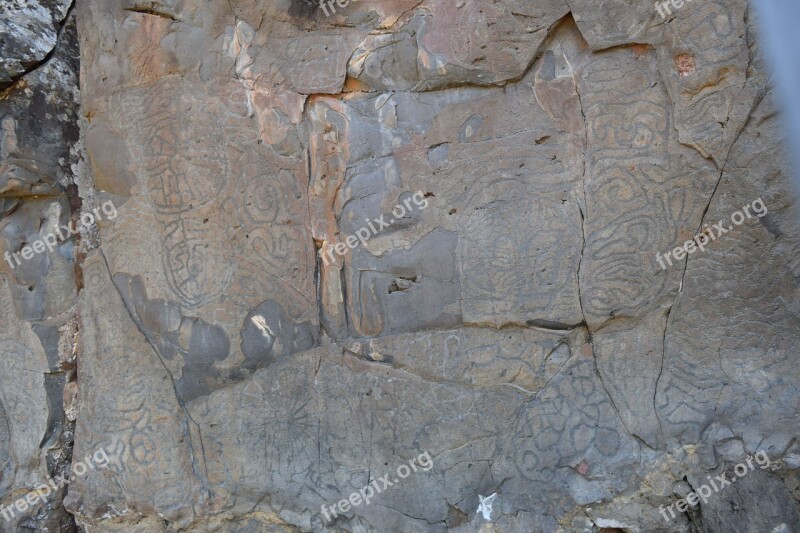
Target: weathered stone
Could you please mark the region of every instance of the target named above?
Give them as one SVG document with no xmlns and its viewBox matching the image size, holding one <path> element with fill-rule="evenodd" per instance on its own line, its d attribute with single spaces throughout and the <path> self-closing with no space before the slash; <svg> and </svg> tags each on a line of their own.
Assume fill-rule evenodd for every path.
<svg viewBox="0 0 800 533">
<path fill-rule="evenodd" d="M 91 253 L 84 263 L 85 287 L 81 294 L 81 314 L 80 352 L 102 355 L 81 362 L 79 366 L 80 401 L 76 430 L 80 438 L 75 447 L 75 457 L 81 457 L 103 448 L 114 461 L 109 470 L 92 472 L 73 481 L 65 504 L 87 516 L 102 515 L 111 509 L 108 505 L 112 498 L 125 497 L 131 506 L 148 514 L 158 513 L 171 521 L 190 522 L 194 516 L 193 499 L 203 497 L 196 475 L 203 470 L 203 459 L 192 457 L 193 442 L 202 449 L 200 433 L 183 408 L 177 387 L 155 349 L 139 331 L 115 288 L 102 252 L 98 250 Z M 135 376 L 123 371 L 128 365 L 136 369 Z M 106 472 L 115 472 L 113 477 L 106 477 Z"/>
<path fill-rule="evenodd" d="M 111 465 L 80 476 L 49 502 L 6 526 L 91 531 L 408 531 L 417 532 L 642 531 L 789 531 L 800 528 L 796 364 L 800 313 L 797 228 L 776 104 L 756 42 L 758 29 L 746 0 L 673 3 L 668 17 L 648 2 L 417 0 L 147 1 L 83 0 L 76 7 L 81 47 L 81 143 L 77 137 L 70 21 L 55 1 L 38 43 L 19 31 L 0 51 L 0 83 L 11 84 L 0 98 L 0 226 L 3 251 L 19 249 L 111 202 L 116 210 L 50 251 L 0 273 L 0 346 L 7 370 L 0 378 L 0 503 L 8 505 L 39 481 L 103 448 Z M 765 208 L 691 253 L 678 248 L 758 199 Z M 738 480 L 665 521 L 664 511 L 724 472 Z M 771 463 L 739 477 L 729 472 L 759 452 Z M 14 1 L 12 8 L 32 16 L 35 2 Z M 18 15 L 0 26 L 35 28 Z"/>
<path fill-rule="evenodd" d="M 66 488 L 49 489 L 46 499 L 23 500 L 49 479 L 69 472 L 74 434 L 74 418 L 64 398 L 75 387 L 74 314 L 79 281 L 75 268 L 75 257 L 80 254 L 81 236 L 67 233 L 62 241 L 52 236 L 55 226 L 73 226 L 79 200 L 74 182 L 75 144 L 78 139 L 78 46 L 74 16 L 69 16 L 71 1 L 10 1 L 0 6 L 0 197 L 0 313 L 0 357 L 3 367 L 0 389 L 0 461 L 2 472 L 0 487 L 0 531 L 40 530 L 74 531 L 74 519 L 62 506 Z M 23 504 L 11 508 L 22 498 Z"/>
<path fill-rule="evenodd" d="M 385 91 L 400 90 L 421 90 L 465 84 L 487 85 L 505 82 L 523 76 L 552 28 L 570 11 L 564 0 L 547 0 L 534 5 L 528 2 L 513 0 L 484 3 L 472 0 L 453 2 L 436 0 L 425 3 L 425 9 L 416 9 L 401 20 L 402 26 L 384 33 L 369 35 L 356 49 L 348 65 L 348 74 L 367 84 L 371 88 Z"/>
<path fill-rule="evenodd" d="M 0 68 L 0 90 L 4 89 L 28 72 L 38 67 L 55 49 L 59 34 L 72 4 L 72 0 L 9 0 L 0 5 Z"/>
</svg>

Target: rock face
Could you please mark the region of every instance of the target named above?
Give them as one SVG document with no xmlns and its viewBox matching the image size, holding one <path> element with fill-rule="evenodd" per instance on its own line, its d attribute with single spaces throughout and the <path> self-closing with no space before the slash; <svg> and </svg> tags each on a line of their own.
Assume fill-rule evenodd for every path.
<svg viewBox="0 0 800 533">
<path fill-rule="evenodd" d="M 7 508 L 49 479 L 69 472 L 74 433 L 76 381 L 74 339 L 78 329 L 77 304 L 80 276 L 76 261 L 87 245 L 81 235 L 72 236 L 25 260 L 19 255 L 20 250 L 52 233 L 52 226 L 74 225 L 80 204 L 75 175 L 79 134 L 78 45 L 75 20 L 69 1 L 10 1 L 0 6 L 0 248 L 3 254 L 17 253 L 17 259 L 6 255 L 0 266 L 0 444 L 0 527 L 4 531 L 40 530 L 57 531 L 76 531 L 74 518 L 62 505 L 66 489 L 60 488 L 35 505 Z"/>
<path fill-rule="evenodd" d="M 47 251 L 1 264 L 0 505 L 11 505 L 51 476 L 74 473 L 67 487 L 2 524 L 7 531 L 42 527 L 52 531 L 503 531 L 796 531 L 800 526 L 799 404 L 800 248 L 778 112 L 758 44 L 758 24 L 745 0 L 690 2 L 664 18 L 647 2 L 419 0 L 317 2 L 78 0 L 73 13 L 66 3 L 16 0 L 0 10 L 0 203 L 2 250 L 17 254 L 61 224 L 77 232 Z M 74 466 L 102 449 L 110 464 L 81 475 Z M 76 32 L 80 41 L 80 109 L 78 103 Z M 710 489 L 713 479 L 739 482 Z"/>
</svg>

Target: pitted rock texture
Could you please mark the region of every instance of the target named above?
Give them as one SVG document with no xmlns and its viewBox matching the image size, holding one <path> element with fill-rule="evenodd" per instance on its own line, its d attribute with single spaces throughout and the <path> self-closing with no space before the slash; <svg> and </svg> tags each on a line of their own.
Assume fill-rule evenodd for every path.
<svg viewBox="0 0 800 533">
<path fill-rule="evenodd" d="M 54 52 L 59 40 L 59 34 L 65 27 L 69 11 L 73 4 L 71 0 L 7 0 L 0 7 L 0 72 L 0 89 L 4 89 L 27 73 L 41 66 Z"/>
<path fill-rule="evenodd" d="M 1 531 L 45 530 L 54 531 L 77 531 L 74 517 L 63 508 L 65 487 L 53 492 L 46 501 L 19 508 L 7 508 L 49 479 L 69 472 L 74 436 L 76 376 L 77 295 L 81 279 L 75 259 L 83 252 L 79 234 L 24 262 L 4 258 L 0 267 L 0 344 L 2 371 L 0 394 L 0 507 L 4 512 L 0 521 Z M 9 1 L 0 6 L 0 250 L 5 254 L 20 253 L 27 245 L 50 234 L 54 225 L 73 225 L 81 202 L 75 178 L 79 134 L 78 47 L 76 24 L 70 1 Z"/>
<path fill-rule="evenodd" d="M 57 30 L 66 11 L 52 10 L 52 27 L 60 36 L 51 60 L 19 79 L 19 67 L 50 42 L 47 32 L 1 65 L 13 85 L 2 95 L 2 250 L 18 251 L 52 220 L 73 220 L 104 202 L 113 202 L 120 214 L 16 269 L 3 266 L 0 303 L 5 371 L 1 380 L 0 453 L 6 463 L 0 487 L 4 505 L 12 503 L 42 475 L 103 448 L 113 458 L 109 468 L 75 477 L 63 499 L 36 513 L 37 523 L 75 517 L 73 527 L 90 532 L 137 531 L 681 532 L 792 531 L 800 529 L 799 377 L 800 306 L 797 223 L 777 107 L 758 43 L 758 24 L 746 0 L 692 2 L 664 21 L 649 2 L 562 0 L 353 0 L 345 6 L 301 0 L 139 1 L 76 0 L 81 67 L 80 143 L 75 101 L 54 100 L 65 109 L 42 114 L 63 126 L 36 129 L 34 101 L 54 105 L 44 71 L 73 56 L 71 22 Z M 669 521 L 659 511 L 758 451 L 771 462 Z M 655 259 L 758 199 L 769 209 L 663 269 Z M 394 483 L 370 502 L 330 515 L 323 511 L 425 452 L 434 464 Z M 388 223 L 354 246 L 352 237 L 380 218 Z M 73 436 L 75 449 L 54 463 L 49 457 Z M 28 14 L 35 2 L 16 2 Z"/>
</svg>

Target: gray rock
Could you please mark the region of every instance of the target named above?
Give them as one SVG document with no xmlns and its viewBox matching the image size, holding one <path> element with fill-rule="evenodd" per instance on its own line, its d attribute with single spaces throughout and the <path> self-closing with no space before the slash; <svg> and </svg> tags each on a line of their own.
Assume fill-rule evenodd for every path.
<svg viewBox="0 0 800 533">
<path fill-rule="evenodd" d="M 72 3 L 70 0 L 9 0 L 0 7 L 0 71 L 0 90 L 4 89 L 26 73 L 39 67 L 53 52 L 56 47 L 60 33 Z"/>
<path fill-rule="evenodd" d="M 0 357 L 4 366 L 0 386 L 0 508 L 2 512 L 1 531 L 41 530 L 74 531 L 74 517 L 62 507 L 66 489 L 49 490 L 46 499 L 23 499 L 48 480 L 69 472 L 74 435 L 75 353 L 73 349 L 78 326 L 75 316 L 76 296 L 80 286 L 80 275 L 75 265 L 82 248 L 80 235 L 56 238 L 54 227 L 75 224 L 80 201 L 72 167 L 77 163 L 78 119 L 78 46 L 74 16 L 69 16 L 69 1 L 9 1 L 0 6 L 0 197 L 0 253 L 4 254 L 0 267 Z"/>
<path fill-rule="evenodd" d="M 102 447 L 111 458 L 108 467 L 77 476 L 67 489 L 0 528 L 60 531 L 352 531 L 467 532 L 592 531 L 791 531 L 799 529 L 797 343 L 800 331 L 798 236 L 776 101 L 757 46 L 758 28 L 746 0 L 686 2 L 663 19 L 651 2 L 405 0 L 147 1 L 84 0 L 75 6 L 81 65 L 80 119 L 77 103 L 75 29 L 65 4 L 14 1 L 0 10 L 0 251 L 14 252 L 112 201 L 115 213 L 22 264 L 0 264 L 0 504 L 8 506 L 45 477 L 61 473 Z M 722 473 L 737 481 L 669 518 L 663 513 Z M 720 222 L 733 228 L 687 255 L 676 248 Z M 731 468 L 758 453 L 771 459 L 740 476 Z"/>
</svg>

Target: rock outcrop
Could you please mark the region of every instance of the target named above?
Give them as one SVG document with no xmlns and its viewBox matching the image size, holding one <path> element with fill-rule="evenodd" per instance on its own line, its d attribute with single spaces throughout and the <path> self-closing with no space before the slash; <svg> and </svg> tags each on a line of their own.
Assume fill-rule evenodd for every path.
<svg viewBox="0 0 800 533">
<path fill-rule="evenodd" d="M 758 24 L 746 0 L 688 2 L 665 18 L 648 2 L 568 0 L 359 0 L 325 3 L 290 0 L 76 1 L 15 0 L 0 10 L 0 88 L 0 230 L 4 252 L 19 253 L 60 224 L 77 234 L 19 264 L 7 260 L 0 271 L 1 375 L 0 387 L 0 504 L 7 507 L 48 478 L 103 449 L 111 459 L 3 525 L 9 532 L 25 527 L 62 531 L 503 531 L 793 531 L 800 528 L 799 402 L 800 246 L 777 107 L 758 43 Z M 736 481 L 684 509 L 717 475 Z M 76 33 L 80 42 L 80 103 L 78 108 Z M 432 460 L 430 469 L 408 462 L 425 454 Z"/>
<path fill-rule="evenodd" d="M 74 517 L 61 505 L 67 489 L 58 487 L 45 501 L 31 506 L 7 508 L 49 479 L 69 472 L 73 446 L 77 385 L 76 381 L 74 339 L 78 333 L 77 296 L 80 286 L 79 257 L 87 242 L 80 234 L 57 243 L 52 249 L 24 259 L 19 252 L 29 244 L 43 239 L 56 226 L 76 224 L 81 202 L 76 179 L 79 134 L 78 45 L 75 18 L 70 1 L 9 1 L 0 6 L 0 247 L 5 256 L 0 267 L 0 433 L 0 504 L 3 512 L 0 524 L 4 531 L 38 530 L 75 531 Z"/>
</svg>

